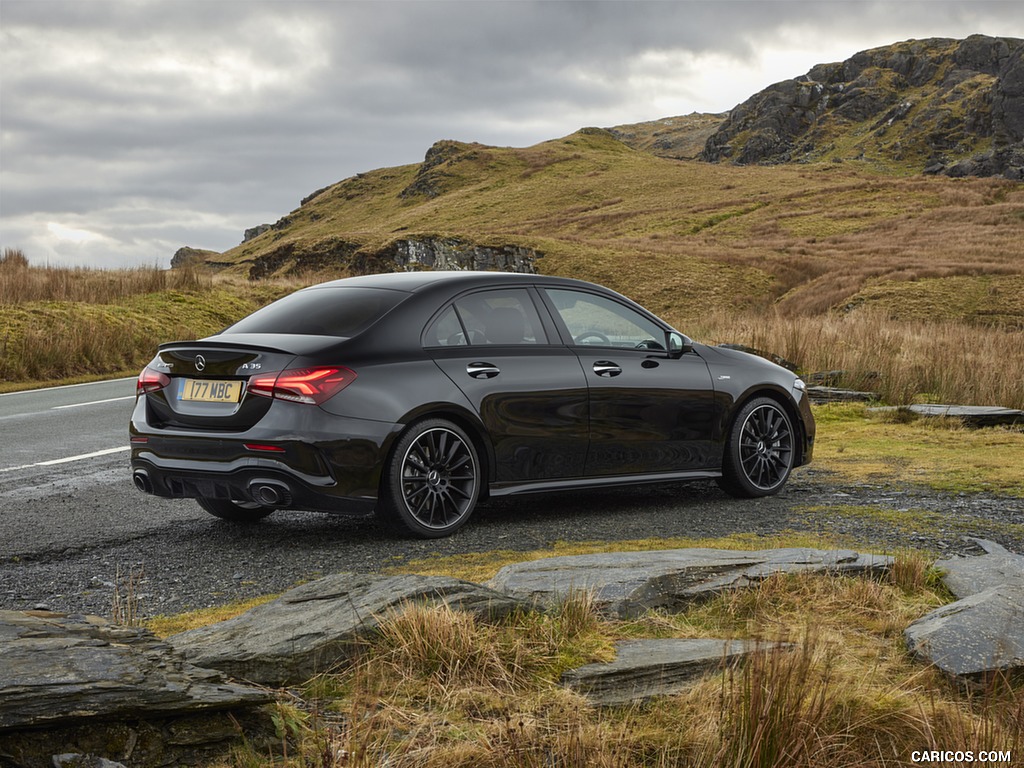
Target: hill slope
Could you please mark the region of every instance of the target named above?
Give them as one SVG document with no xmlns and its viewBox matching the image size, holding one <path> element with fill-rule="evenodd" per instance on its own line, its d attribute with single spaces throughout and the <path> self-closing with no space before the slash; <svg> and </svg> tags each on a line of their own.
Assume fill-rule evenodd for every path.
<svg viewBox="0 0 1024 768">
<path fill-rule="evenodd" d="M 605 129 L 591 128 L 528 148 L 503 148 L 441 140 L 428 150 L 423 163 L 362 173 L 309 195 L 298 208 L 274 224 L 248 230 L 245 242 L 223 254 L 201 254 L 213 266 L 253 278 L 307 271 L 342 274 L 424 268 L 498 269 L 568 275 L 608 284 L 680 322 L 715 309 L 776 306 L 787 315 L 883 306 L 893 313 L 1024 326 L 1024 185 L 998 178 L 942 178 L 1024 171 L 1024 40 L 975 36 L 963 41 L 940 39 L 907 42 L 863 52 L 840 64 L 817 65 L 805 78 L 775 84 L 725 115 L 695 115 Z"/>
<path fill-rule="evenodd" d="M 575 276 L 609 284 L 673 318 L 694 317 L 716 307 L 778 306 L 789 313 L 818 312 L 870 302 L 906 306 L 907 296 L 877 291 L 886 281 L 912 282 L 935 303 L 921 302 L 924 315 L 951 311 L 926 281 L 954 277 L 984 281 L 985 288 L 957 295 L 977 297 L 957 304 L 956 315 L 1024 323 L 1021 244 L 1024 233 L 1024 186 L 999 179 L 896 178 L 838 164 L 760 167 L 669 160 L 631 149 L 602 129 L 585 129 L 570 136 L 519 150 L 443 141 L 431 148 L 423 164 L 376 170 L 347 179 L 318 193 L 264 232 L 209 262 L 253 278 L 326 267 L 354 273 L 412 268 L 499 268 Z"/>
</svg>

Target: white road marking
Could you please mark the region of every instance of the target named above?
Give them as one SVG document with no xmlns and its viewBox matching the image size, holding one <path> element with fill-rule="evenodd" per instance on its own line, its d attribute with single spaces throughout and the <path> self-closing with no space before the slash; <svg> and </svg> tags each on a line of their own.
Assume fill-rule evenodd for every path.
<svg viewBox="0 0 1024 768">
<path fill-rule="evenodd" d="M 92 405 L 112 402 L 124 400 L 133 399 L 137 396 L 131 395 L 127 396 L 106 399 L 97 401 L 93 401 L 82 403 L 76 403 L 52 407 L 51 410 L 55 410 L 73 408 Z"/>
<path fill-rule="evenodd" d="M 4 468 L 0 468 L 0 473 L 9 472 L 36 467 L 51 466 L 94 458 L 130 450 L 130 446 L 122 446 L 124 447 L 111 448 L 80 455 L 39 462 L 31 464 Z"/>
<path fill-rule="evenodd" d="M 134 376 L 109 380 L 104 380 L 65 385 L 35 389 L 14 391 L 15 392 L 0 393 L 0 397 L 4 397 L 13 395 L 39 393 L 56 390 L 81 387 L 123 381 L 134 380 L 138 377 Z"/>
</svg>

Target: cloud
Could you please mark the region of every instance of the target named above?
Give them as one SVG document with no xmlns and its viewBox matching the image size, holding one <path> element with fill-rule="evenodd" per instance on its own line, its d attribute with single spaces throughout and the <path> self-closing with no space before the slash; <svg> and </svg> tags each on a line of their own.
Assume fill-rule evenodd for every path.
<svg viewBox="0 0 1024 768">
<path fill-rule="evenodd" d="M 725 111 L 772 82 L 802 74 L 818 63 L 841 60 L 863 49 L 914 37 L 996 34 L 1024 36 L 1024 5 L 1016 2 L 527 2 L 339 2 L 190 0 L 5 0 L 0 28 L 2 184 L 0 188 L 0 245 L 22 247 L 33 261 L 119 265 L 167 263 L 176 248 L 185 244 L 222 250 L 237 244 L 244 228 L 285 215 L 307 193 L 360 171 L 420 161 L 429 145 L 442 137 L 519 147 L 567 134 L 585 125 L 614 125 L 697 111 Z M 79 242 L 56 236 L 50 224 L 99 236 Z"/>
</svg>

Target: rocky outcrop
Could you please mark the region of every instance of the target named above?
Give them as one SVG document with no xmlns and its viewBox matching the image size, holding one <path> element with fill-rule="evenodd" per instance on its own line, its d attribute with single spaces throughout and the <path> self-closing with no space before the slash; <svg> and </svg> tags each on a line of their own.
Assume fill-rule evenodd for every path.
<svg viewBox="0 0 1024 768">
<path fill-rule="evenodd" d="M 271 698 L 262 690 L 226 682 L 221 674 L 194 666 L 146 630 L 115 625 L 97 617 L 48 613 L 1 611 L 0 616 L 0 730 L 67 722 L 90 718 L 137 717 L 240 707 L 267 702 Z"/>
<path fill-rule="evenodd" d="M 554 606 L 575 592 L 591 593 L 598 611 L 608 616 L 623 618 L 637 617 L 651 608 L 679 612 L 691 605 L 725 591 L 750 587 L 775 574 L 803 572 L 815 573 L 878 574 L 887 571 L 893 560 L 886 556 L 864 555 L 848 550 L 828 551 L 796 548 L 753 551 L 702 549 L 685 549 L 556 557 L 514 564 L 502 568 L 487 585 L 517 599 L 544 607 Z"/>
<path fill-rule="evenodd" d="M 194 666 L 147 630 L 116 625 L 98 617 L 50 613 L 1 611 L 0 616 L 0 766 L 54 766 L 53 756 L 73 751 L 103 755 L 136 767 L 177 764 L 187 755 L 204 763 L 200 756 L 224 751 L 237 734 L 235 723 L 240 719 L 255 723 L 264 717 L 258 706 L 274 700 L 269 691 L 227 681 L 220 673 Z M 99 758 L 78 757 L 82 760 L 77 764 L 68 756 L 63 765 L 94 765 Z"/>
<path fill-rule="evenodd" d="M 736 664 L 751 653 L 768 651 L 779 644 L 715 639 L 639 639 L 616 643 L 616 658 L 611 662 L 589 664 L 563 673 L 561 680 L 562 684 L 585 695 L 592 703 L 603 706 L 628 705 L 644 701 L 653 697 L 679 693 L 705 675 Z"/>
<path fill-rule="evenodd" d="M 419 269 L 448 270 L 477 270 L 514 272 L 536 274 L 535 262 L 542 254 L 530 248 L 510 245 L 498 246 L 482 246 L 456 238 L 416 238 L 396 241 L 385 256 L 388 261 L 392 262 L 400 269 L 408 271 Z"/>
<path fill-rule="evenodd" d="M 915 40 L 861 52 L 842 63 L 817 65 L 803 77 L 774 84 L 734 108 L 719 130 L 708 139 L 700 159 L 712 162 L 727 160 L 740 164 L 769 163 L 831 159 L 835 160 L 870 159 L 914 165 L 924 172 L 954 175 L 1000 175 L 1014 179 L 1024 179 L 1024 40 L 976 35 L 961 41 L 949 39 Z M 849 136 L 859 135 L 851 155 Z"/>
<path fill-rule="evenodd" d="M 521 602 L 479 585 L 453 578 L 406 575 L 392 576 L 340 573 L 292 589 L 276 600 L 257 607 L 236 618 L 172 636 L 167 641 L 196 665 L 219 670 L 235 677 L 270 685 L 299 684 L 346 661 L 383 620 L 400 612 L 409 604 L 446 604 L 456 609 L 491 619 L 500 618 L 521 607 Z"/>
<path fill-rule="evenodd" d="M 534 249 L 513 245 L 481 245 L 461 238 L 421 236 L 398 239 L 377 251 L 366 250 L 360 243 L 336 238 L 326 238 L 313 244 L 289 242 L 254 260 L 249 269 L 248 278 L 255 280 L 278 274 L 286 274 L 291 272 L 346 268 L 354 274 L 364 274 L 425 269 L 436 270 L 469 270 L 502 271 L 536 274 L 536 261 L 544 255 Z"/>
<path fill-rule="evenodd" d="M 399 198 L 410 199 L 421 197 L 434 198 L 447 191 L 456 177 L 458 164 L 477 160 L 486 147 L 480 144 L 471 144 L 450 140 L 440 140 L 429 148 L 413 182 L 399 193 Z"/>
<path fill-rule="evenodd" d="M 254 239 L 265 232 L 272 230 L 272 225 L 265 223 L 245 230 L 244 233 L 242 242 L 244 243 Z"/>
<path fill-rule="evenodd" d="M 208 258 L 220 255 L 217 252 L 208 250 L 192 248 L 187 246 L 178 249 L 172 257 L 170 265 L 171 269 L 184 267 L 189 264 L 198 264 L 207 265 Z"/>
<path fill-rule="evenodd" d="M 934 611 L 909 626 L 904 635 L 908 649 L 916 656 L 935 665 L 950 675 L 970 678 L 996 672 L 1024 670 L 1024 557 L 1010 552 L 993 541 L 976 540 L 986 552 L 985 556 L 944 560 L 935 563 L 944 573 L 942 581 L 960 600 Z"/>
</svg>

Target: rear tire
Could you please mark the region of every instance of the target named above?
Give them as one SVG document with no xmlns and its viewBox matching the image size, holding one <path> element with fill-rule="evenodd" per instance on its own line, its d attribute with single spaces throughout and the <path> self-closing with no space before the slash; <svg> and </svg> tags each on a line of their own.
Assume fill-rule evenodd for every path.
<svg viewBox="0 0 1024 768">
<path fill-rule="evenodd" d="M 790 417 L 778 402 L 768 397 L 760 397 L 750 401 L 740 410 L 731 428 L 723 460 L 723 472 L 717 482 L 726 493 L 739 498 L 758 498 L 778 493 L 786 483 L 793 467 L 795 456 L 795 435 Z"/>
<path fill-rule="evenodd" d="M 379 517 L 394 528 L 418 538 L 441 538 L 452 534 L 466 523 L 474 510 L 481 493 L 481 465 L 473 441 L 460 427 L 444 419 L 430 419 L 414 425 L 399 438 L 389 459 L 382 481 Z"/>
<path fill-rule="evenodd" d="M 254 503 L 219 499 L 197 498 L 196 500 L 200 507 L 212 515 L 229 522 L 241 524 L 249 524 L 256 523 L 273 513 L 276 509 L 261 506 Z"/>
</svg>

